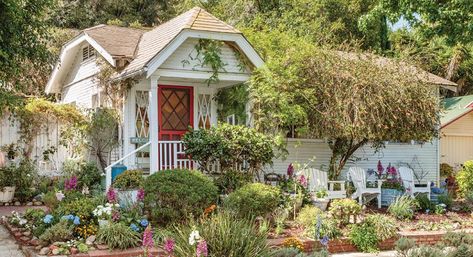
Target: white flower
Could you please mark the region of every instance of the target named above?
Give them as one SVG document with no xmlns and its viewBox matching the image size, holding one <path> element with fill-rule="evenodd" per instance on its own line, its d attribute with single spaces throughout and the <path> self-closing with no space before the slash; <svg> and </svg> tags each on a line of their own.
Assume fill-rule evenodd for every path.
<svg viewBox="0 0 473 257">
<path fill-rule="evenodd" d="M 22 218 L 20 219 L 19 220 L 19 225 L 23 225 L 27 223 L 27 220 Z"/>
<path fill-rule="evenodd" d="M 189 243 L 190 245 L 194 245 L 200 238 L 200 236 L 199 231 L 195 230 L 193 230 L 190 235 L 189 238 Z"/>
<path fill-rule="evenodd" d="M 58 201 L 62 201 L 65 196 L 62 192 L 63 191 L 58 191 L 55 195 Z"/>
</svg>

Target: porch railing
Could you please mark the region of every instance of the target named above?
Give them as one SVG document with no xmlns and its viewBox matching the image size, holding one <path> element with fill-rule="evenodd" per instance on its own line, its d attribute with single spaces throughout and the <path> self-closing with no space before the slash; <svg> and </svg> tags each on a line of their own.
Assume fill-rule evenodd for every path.
<svg viewBox="0 0 473 257">
<path fill-rule="evenodd" d="M 127 154 L 121 158 L 114 162 L 105 168 L 106 182 L 106 192 L 110 188 L 112 181 L 111 171 L 113 166 L 114 166 L 133 156 L 138 152 L 139 152 L 144 149 L 152 143 L 150 141 L 137 148 L 133 151 Z"/>
<path fill-rule="evenodd" d="M 180 141 L 159 141 L 158 146 L 158 170 L 175 169 L 191 169 L 196 168 L 196 163 L 188 158 L 185 153 L 184 148 L 185 150 L 183 143 Z"/>
</svg>

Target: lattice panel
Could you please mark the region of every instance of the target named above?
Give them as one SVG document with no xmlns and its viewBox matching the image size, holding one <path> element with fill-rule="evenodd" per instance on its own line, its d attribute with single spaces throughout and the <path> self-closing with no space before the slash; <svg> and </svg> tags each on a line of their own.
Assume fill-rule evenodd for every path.
<svg viewBox="0 0 473 257">
<path fill-rule="evenodd" d="M 149 95 L 147 91 L 136 91 L 135 100 L 136 104 L 135 105 L 135 118 L 136 137 L 148 137 L 149 135 Z"/>
<path fill-rule="evenodd" d="M 211 126 L 211 95 L 209 94 L 199 94 L 198 97 L 198 127 L 200 128 L 209 129 Z"/>
</svg>

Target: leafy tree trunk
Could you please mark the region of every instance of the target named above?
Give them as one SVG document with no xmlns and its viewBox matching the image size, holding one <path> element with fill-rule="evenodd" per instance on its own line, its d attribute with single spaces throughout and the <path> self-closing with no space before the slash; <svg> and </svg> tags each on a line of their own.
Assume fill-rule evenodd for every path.
<svg viewBox="0 0 473 257">
<path fill-rule="evenodd" d="M 363 139 L 357 142 L 356 140 L 352 139 L 346 139 L 338 138 L 328 143 L 332 151 L 332 154 L 329 165 L 329 180 L 336 180 L 340 177 L 341 172 L 348 161 L 351 158 L 355 151 L 367 143 L 368 141 L 367 139 Z"/>
</svg>

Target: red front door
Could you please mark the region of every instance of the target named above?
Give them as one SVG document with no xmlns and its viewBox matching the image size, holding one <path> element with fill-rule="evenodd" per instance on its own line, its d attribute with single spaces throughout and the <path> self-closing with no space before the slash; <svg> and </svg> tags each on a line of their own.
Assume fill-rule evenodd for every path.
<svg viewBox="0 0 473 257">
<path fill-rule="evenodd" d="M 158 111 L 159 133 L 159 141 L 180 141 L 182 136 L 187 132 L 189 127 L 193 127 L 193 87 L 176 86 L 158 85 Z"/>
</svg>

